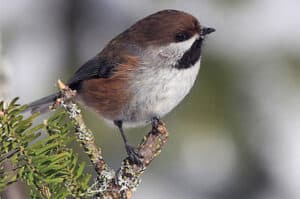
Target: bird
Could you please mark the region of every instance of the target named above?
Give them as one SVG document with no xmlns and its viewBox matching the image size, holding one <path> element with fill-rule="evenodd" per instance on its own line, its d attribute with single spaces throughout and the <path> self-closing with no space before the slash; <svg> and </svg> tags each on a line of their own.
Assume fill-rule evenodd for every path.
<svg viewBox="0 0 300 199">
<path fill-rule="evenodd" d="M 121 134 L 129 159 L 136 164 L 141 164 L 142 157 L 138 152 L 136 148 L 130 144 L 123 129 L 142 126 L 155 121 L 164 116 L 177 106 L 191 90 L 197 77 L 200 67 L 201 55 L 203 43 L 207 35 L 215 31 L 215 29 L 210 27 L 202 26 L 198 20 L 192 15 L 183 11 L 167 9 L 159 11 L 144 18 L 138 21 L 114 38 L 104 47 L 102 51 L 82 65 L 68 82 L 67 85 L 72 89 L 77 91 L 77 101 L 97 113 L 108 122 L 116 126 Z M 59 93 L 55 93 L 29 104 L 28 109 L 34 112 L 45 112 L 51 104 L 59 97 Z"/>
</svg>

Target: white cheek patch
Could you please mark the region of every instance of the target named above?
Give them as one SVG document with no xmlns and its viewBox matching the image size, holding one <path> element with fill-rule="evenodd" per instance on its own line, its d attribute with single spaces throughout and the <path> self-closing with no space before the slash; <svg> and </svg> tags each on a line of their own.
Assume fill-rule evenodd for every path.
<svg viewBox="0 0 300 199">
<path fill-rule="evenodd" d="M 174 42 L 170 44 L 169 45 L 170 49 L 171 48 L 177 49 L 184 52 L 188 50 L 199 37 L 199 35 L 197 34 L 195 35 L 189 39 L 185 41 L 179 42 Z"/>
<path fill-rule="evenodd" d="M 193 44 L 199 37 L 199 35 L 197 34 L 195 35 L 189 39 L 185 41 L 181 42 L 175 42 L 171 43 L 168 45 L 160 48 L 159 52 L 159 56 L 161 56 L 165 58 L 171 58 L 177 60 L 178 60 L 182 57 L 184 53 L 190 49 Z"/>
</svg>

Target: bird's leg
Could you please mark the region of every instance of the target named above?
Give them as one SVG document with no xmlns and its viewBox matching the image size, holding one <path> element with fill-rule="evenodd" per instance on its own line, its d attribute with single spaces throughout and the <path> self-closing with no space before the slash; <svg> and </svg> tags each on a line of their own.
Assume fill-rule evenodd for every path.
<svg viewBox="0 0 300 199">
<path fill-rule="evenodd" d="M 116 120 L 118 121 L 114 121 L 114 123 L 118 128 L 124 142 L 126 151 L 130 160 L 134 163 L 138 165 L 142 165 L 143 164 L 141 160 L 141 158 L 143 158 L 139 153 L 136 147 L 133 146 L 129 144 L 127 137 L 123 129 L 123 124 L 122 120 Z"/>
</svg>

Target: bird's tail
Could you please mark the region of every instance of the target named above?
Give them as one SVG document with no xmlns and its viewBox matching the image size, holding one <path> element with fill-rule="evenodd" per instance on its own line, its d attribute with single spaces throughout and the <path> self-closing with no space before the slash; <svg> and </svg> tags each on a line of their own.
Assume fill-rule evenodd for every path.
<svg viewBox="0 0 300 199">
<path fill-rule="evenodd" d="M 59 93 L 54 93 L 54 94 L 44 97 L 40 99 L 29 104 L 26 110 L 25 111 L 37 112 L 44 113 L 48 112 L 50 110 L 49 107 L 59 96 Z"/>
</svg>

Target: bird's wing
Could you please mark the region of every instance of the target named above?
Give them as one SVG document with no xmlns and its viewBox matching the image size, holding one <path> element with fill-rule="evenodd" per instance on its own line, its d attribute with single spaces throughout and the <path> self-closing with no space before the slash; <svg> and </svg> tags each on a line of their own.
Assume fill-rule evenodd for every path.
<svg viewBox="0 0 300 199">
<path fill-rule="evenodd" d="M 106 60 L 97 56 L 88 61 L 79 68 L 75 73 L 68 83 L 69 87 L 73 89 L 76 89 L 80 84 L 83 80 L 93 79 L 100 78 L 108 78 L 112 76 L 116 69 L 117 64 L 115 63 L 109 62 Z"/>
</svg>

